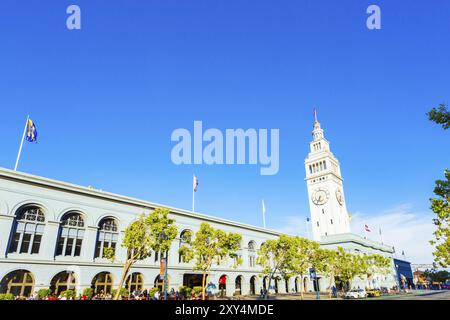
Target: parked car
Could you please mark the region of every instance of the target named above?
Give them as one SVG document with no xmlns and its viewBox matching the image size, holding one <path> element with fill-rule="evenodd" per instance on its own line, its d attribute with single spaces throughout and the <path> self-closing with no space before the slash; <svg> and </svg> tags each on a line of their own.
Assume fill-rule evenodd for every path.
<svg viewBox="0 0 450 320">
<path fill-rule="evenodd" d="M 373 289 L 372 290 L 368 290 L 367 293 L 367 297 L 379 297 L 381 296 L 381 292 L 379 290 Z"/>
<path fill-rule="evenodd" d="M 367 296 L 367 294 L 365 290 L 363 289 L 354 289 L 356 290 L 351 290 L 345 293 L 344 298 L 347 299 L 357 299 L 366 298 Z"/>
<path fill-rule="evenodd" d="M 358 299 L 358 294 L 357 290 L 352 290 L 347 292 L 346 292 L 344 296 L 344 299 Z"/>
</svg>

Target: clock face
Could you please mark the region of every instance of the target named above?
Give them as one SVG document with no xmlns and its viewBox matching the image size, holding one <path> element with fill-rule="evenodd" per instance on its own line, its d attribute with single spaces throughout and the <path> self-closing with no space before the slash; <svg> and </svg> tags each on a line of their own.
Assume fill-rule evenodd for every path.
<svg viewBox="0 0 450 320">
<path fill-rule="evenodd" d="M 339 204 L 342 205 L 343 205 L 344 200 L 342 192 L 340 189 L 337 189 L 336 192 L 336 198 Z"/>
<path fill-rule="evenodd" d="M 326 189 L 320 188 L 316 190 L 315 190 L 313 194 L 312 195 L 312 200 L 314 204 L 319 205 L 323 205 L 328 201 L 329 197 L 329 193 Z"/>
</svg>

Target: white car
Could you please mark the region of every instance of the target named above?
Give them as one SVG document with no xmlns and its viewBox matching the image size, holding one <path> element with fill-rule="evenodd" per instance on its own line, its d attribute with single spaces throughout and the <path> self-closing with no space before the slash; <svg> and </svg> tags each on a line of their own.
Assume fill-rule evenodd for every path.
<svg viewBox="0 0 450 320">
<path fill-rule="evenodd" d="M 347 299 L 355 299 L 366 298 L 367 296 L 367 294 L 365 290 L 363 289 L 359 289 L 357 290 L 353 290 L 346 292 L 344 298 Z"/>
</svg>

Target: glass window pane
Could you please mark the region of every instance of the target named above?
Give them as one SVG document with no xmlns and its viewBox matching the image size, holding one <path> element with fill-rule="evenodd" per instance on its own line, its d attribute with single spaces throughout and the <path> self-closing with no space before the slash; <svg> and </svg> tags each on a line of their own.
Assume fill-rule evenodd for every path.
<svg viewBox="0 0 450 320">
<path fill-rule="evenodd" d="M 82 241 L 81 239 L 77 239 L 76 242 L 75 250 L 74 255 L 75 256 L 80 256 L 81 251 Z"/>
<path fill-rule="evenodd" d="M 58 256 L 62 255 L 64 243 L 64 238 L 62 237 L 60 237 L 59 242 L 58 240 L 56 251 L 56 255 Z"/>
<path fill-rule="evenodd" d="M 33 223 L 27 223 L 25 228 L 25 232 L 32 233 L 34 233 L 36 228 L 36 225 Z"/>
<path fill-rule="evenodd" d="M 40 224 L 38 225 L 37 225 L 36 229 L 36 233 L 38 233 L 43 234 L 44 230 L 44 225 Z"/>
<path fill-rule="evenodd" d="M 68 238 L 66 244 L 65 256 L 70 256 L 72 255 L 72 251 L 74 239 L 70 238 Z"/>
<path fill-rule="evenodd" d="M 25 229 L 25 223 L 23 222 L 18 222 L 17 227 L 17 231 L 20 232 L 24 231 Z"/>
<path fill-rule="evenodd" d="M 95 258 L 99 258 L 100 256 L 101 245 L 101 241 L 97 241 L 95 252 Z"/>
<path fill-rule="evenodd" d="M 19 242 L 20 238 L 20 233 L 18 233 L 16 232 L 13 237 L 9 251 L 9 253 L 13 253 L 17 252 Z"/>
<path fill-rule="evenodd" d="M 42 236 L 40 235 L 35 235 L 33 242 L 32 249 L 31 253 L 34 254 L 38 254 L 39 252 L 41 240 Z"/>
<path fill-rule="evenodd" d="M 21 246 L 20 253 L 28 253 L 29 245 L 30 245 L 31 235 L 29 234 L 24 234 L 23 237 Z"/>
</svg>

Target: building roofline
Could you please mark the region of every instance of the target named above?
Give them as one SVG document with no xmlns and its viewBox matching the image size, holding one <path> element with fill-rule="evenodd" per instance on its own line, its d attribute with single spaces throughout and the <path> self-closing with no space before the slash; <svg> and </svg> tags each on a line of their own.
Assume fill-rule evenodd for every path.
<svg viewBox="0 0 450 320">
<path fill-rule="evenodd" d="M 56 189 L 62 191 L 80 194 L 86 196 L 129 205 L 141 207 L 147 209 L 153 209 L 161 207 L 168 208 L 172 214 L 193 218 L 199 218 L 208 221 L 246 229 L 249 230 L 277 236 L 283 235 L 284 233 L 277 231 L 263 228 L 226 219 L 204 214 L 173 207 L 157 203 L 126 196 L 91 188 L 39 176 L 12 170 L 0 167 L 0 178 L 16 181 L 23 183 L 33 184 L 42 187 Z"/>
<path fill-rule="evenodd" d="M 374 240 L 365 239 L 358 235 L 350 233 L 343 234 L 339 234 L 327 236 L 322 238 L 319 245 L 328 245 L 344 243 L 353 242 L 361 245 L 367 247 L 393 254 L 394 250 L 393 247 L 373 241 Z"/>
</svg>

